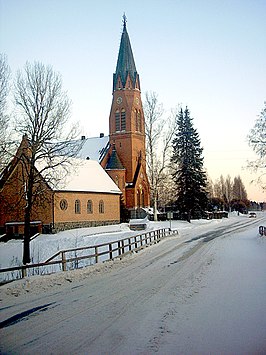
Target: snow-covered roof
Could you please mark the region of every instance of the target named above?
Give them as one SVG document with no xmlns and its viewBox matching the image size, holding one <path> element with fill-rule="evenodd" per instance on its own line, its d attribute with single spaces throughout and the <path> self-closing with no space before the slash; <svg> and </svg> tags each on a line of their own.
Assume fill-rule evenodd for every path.
<svg viewBox="0 0 266 355">
<path fill-rule="evenodd" d="M 71 158 L 71 167 L 69 172 L 63 183 L 55 190 L 60 191 L 94 192 L 109 193 L 122 193 L 118 187 L 114 182 L 97 161 L 91 160 Z"/>
<path fill-rule="evenodd" d="M 81 150 L 79 151 L 78 156 L 79 158 L 84 159 L 89 159 L 87 158 L 100 162 L 105 154 L 109 146 L 109 136 L 102 136 L 104 137 L 99 137 L 85 138 L 81 140 L 82 144 Z"/>
</svg>

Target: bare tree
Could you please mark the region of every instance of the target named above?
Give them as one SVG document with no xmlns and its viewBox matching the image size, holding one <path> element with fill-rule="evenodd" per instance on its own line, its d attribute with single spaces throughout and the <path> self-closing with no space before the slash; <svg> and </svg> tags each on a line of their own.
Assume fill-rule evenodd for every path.
<svg viewBox="0 0 266 355">
<path fill-rule="evenodd" d="M 247 194 L 246 189 L 244 185 L 240 176 L 238 176 L 234 178 L 234 181 L 232 187 L 232 194 L 234 199 L 237 200 L 246 201 L 247 199 Z"/>
<path fill-rule="evenodd" d="M 222 174 L 219 179 L 217 179 L 214 185 L 214 197 L 219 198 L 222 202 L 223 200 L 223 208 L 230 210 L 231 202 L 233 198 L 233 183 L 229 174 L 225 179 Z"/>
<path fill-rule="evenodd" d="M 50 187 L 55 186 L 63 178 L 62 171 L 67 172 L 70 166 L 70 162 L 69 157 L 77 155 L 79 147 L 73 144 L 73 140 L 77 134 L 75 126 L 71 127 L 67 133 L 65 129 L 70 115 L 70 102 L 66 94 L 63 90 L 61 76 L 53 70 L 52 66 L 46 66 L 38 61 L 33 64 L 26 63 L 24 70 L 17 73 L 14 96 L 18 111 L 15 126 L 16 130 L 24 135 L 24 139 L 28 139 L 29 149 L 27 154 L 23 154 L 23 162 L 24 166 L 23 175 L 26 200 L 24 215 L 24 245 L 23 264 L 30 263 L 30 226 L 31 216 L 35 203 L 40 203 L 40 196 L 44 194 L 45 187 L 43 181 Z"/>
<path fill-rule="evenodd" d="M 172 142 L 175 124 L 175 114 L 174 114 L 166 120 L 162 118 L 163 112 L 163 108 L 161 103 L 159 103 L 157 94 L 153 92 L 147 92 L 145 96 L 144 110 L 145 114 L 146 149 L 146 155 L 149 180 L 150 180 L 151 196 L 151 202 L 153 206 L 154 216 L 154 220 L 157 221 L 157 211 L 158 195 L 159 191 L 162 191 L 162 185 L 166 178 L 165 171 L 168 165 L 170 156 L 169 152 L 172 146 Z"/>
<path fill-rule="evenodd" d="M 230 175 L 228 174 L 225 180 L 225 199 L 227 203 L 229 212 L 231 212 L 231 202 L 233 198 L 233 183 Z"/>
<path fill-rule="evenodd" d="M 266 172 L 266 100 L 264 103 L 264 107 L 261 112 L 260 115 L 256 121 L 254 126 L 251 130 L 248 136 L 249 145 L 253 148 L 258 157 L 257 159 L 248 163 L 248 168 L 254 171 L 259 173 L 259 177 L 255 181 L 260 184 L 264 191 L 266 188 L 266 183 L 262 180 L 265 176 Z"/>
<path fill-rule="evenodd" d="M 0 128 L 1 126 L 0 133 L 0 170 L 6 162 L 4 158 L 5 158 L 5 155 L 3 155 L 4 150 L 5 152 L 5 147 L 7 138 L 8 116 L 6 112 L 7 98 L 9 91 L 10 68 L 9 68 L 7 60 L 7 56 L 4 54 L 0 53 Z"/>
</svg>

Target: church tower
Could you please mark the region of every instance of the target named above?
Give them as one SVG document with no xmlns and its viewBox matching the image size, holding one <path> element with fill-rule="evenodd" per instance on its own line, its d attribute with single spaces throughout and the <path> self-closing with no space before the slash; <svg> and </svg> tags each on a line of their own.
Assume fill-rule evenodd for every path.
<svg viewBox="0 0 266 355">
<path fill-rule="evenodd" d="M 123 28 L 115 73 L 113 75 L 113 97 L 109 120 L 109 126 L 110 144 L 112 151 L 106 167 L 107 171 L 114 181 L 119 178 L 123 183 L 118 185 L 124 193 L 126 207 L 133 210 L 139 207 L 148 207 L 150 202 L 149 195 L 149 184 L 146 172 L 145 128 L 145 123 L 141 97 L 139 74 L 136 69 L 134 58 L 126 26 L 126 18 L 124 14 L 123 19 Z"/>
</svg>

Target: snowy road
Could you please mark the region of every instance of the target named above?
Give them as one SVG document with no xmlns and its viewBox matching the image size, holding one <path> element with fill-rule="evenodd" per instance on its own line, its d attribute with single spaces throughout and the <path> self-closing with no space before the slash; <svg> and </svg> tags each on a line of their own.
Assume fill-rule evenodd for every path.
<svg viewBox="0 0 266 355">
<path fill-rule="evenodd" d="M 172 237 L 135 255 L 130 256 L 120 261 L 110 262 L 82 270 L 36 278 L 36 281 L 21 281 L 28 284 L 28 289 L 21 294 L 7 285 L 1 287 L 1 353 L 14 354 L 188 354 L 222 353 L 227 354 L 258 354 L 266 353 L 266 238 L 258 237 L 258 226 L 266 223 L 265 216 L 256 220 L 236 218 L 219 223 L 210 224 L 205 228 L 196 232 L 190 229 L 182 231 L 181 235 Z"/>
</svg>

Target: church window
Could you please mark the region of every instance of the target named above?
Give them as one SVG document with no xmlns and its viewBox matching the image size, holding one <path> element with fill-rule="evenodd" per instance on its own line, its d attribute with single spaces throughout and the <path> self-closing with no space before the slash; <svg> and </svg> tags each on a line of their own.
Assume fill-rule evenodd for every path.
<svg viewBox="0 0 266 355">
<path fill-rule="evenodd" d="M 142 191 L 142 207 L 145 207 L 145 200 L 144 191 Z"/>
<path fill-rule="evenodd" d="M 88 214 L 92 214 L 93 212 L 93 205 L 92 200 L 88 200 L 87 203 L 87 212 Z"/>
<path fill-rule="evenodd" d="M 140 111 L 138 111 L 137 116 L 137 129 L 140 133 L 141 131 L 141 116 Z"/>
<path fill-rule="evenodd" d="M 81 205 L 80 200 L 75 200 L 75 214 L 80 214 L 81 212 Z"/>
<path fill-rule="evenodd" d="M 68 204 L 66 200 L 64 199 L 63 198 L 60 202 L 60 206 L 61 210 L 65 211 L 66 209 L 67 211 L 68 205 Z"/>
<path fill-rule="evenodd" d="M 126 114 L 125 109 L 122 109 L 121 112 L 121 131 L 125 131 L 126 129 Z"/>
<path fill-rule="evenodd" d="M 138 189 L 137 194 L 137 206 L 139 209 L 140 205 L 140 192 Z"/>
<path fill-rule="evenodd" d="M 105 201 L 101 200 L 99 202 L 99 213 L 102 214 L 104 213 L 104 202 Z"/>
<path fill-rule="evenodd" d="M 121 112 L 118 110 L 116 110 L 115 115 L 115 131 L 117 132 L 121 131 L 125 131 L 126 129 L 126 113 L 125 109 L 122 109 Z"/>
<path fill-rule="evenodd" d="M 119 131 L 120 131 L 120 114 L 119 110 L 116 110 L 115 115 L 115 128 L 116 132 Z"/>
</svg>

